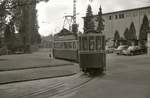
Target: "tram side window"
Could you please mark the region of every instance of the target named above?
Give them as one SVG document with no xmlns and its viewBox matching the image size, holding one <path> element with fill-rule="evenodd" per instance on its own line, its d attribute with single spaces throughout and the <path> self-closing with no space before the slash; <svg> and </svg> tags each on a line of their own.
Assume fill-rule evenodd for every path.
<svg viewBox="0 0 150 98">
<path fill-rule="evenodd" d="M 64 42 L 64 48 L 67 49 L 69 48 L 68 42 Z"/>
<path fill-rule="evenodd" d="M 79 50 L 82 50 L 82 45 L 81 40 L 82 42 L 82 37 L 79 37 Z"/>
<path fill-rule="evenodd" d="M 102 49 L 105 50 L 105 38 L 106 37 L 102 36 Z"/>
<path fill-rule="evenodd" d="M 96 48 L 97 50 L 101 50 L 102 48 L 102 42 L 101 38 L 102 40 L 101 36 L 97 36 L 96 39 Z"/>
<path fill-rule="evenodd" d="M 90 40 L 90 48 L 89 46 L 90 50 L 94 51 L 92 50 L 96 50 L 94 49 L 95 47 L 94 48 L 95 44 L 94 40 Z"/>
<path fill-rule="evenodd" d="M 72 49 L 72 42 L 64 42 L 64 48 L 67 49 Z"/>
<path fill-rule="evenodd" d="M 63 43 L 61 42 L 55 42 L 54 44 L 54 48 L 60 48 L 58 49 L 63 48 Z"/>
<path fill-rule="evenodd" d="M 64 43 L 64 47 L 66 50 L 67 46 L 67 43 L 65 41 Z"/>
<path fill-rule="evenodd" d="M 89 37 L 89 47 L 90 51 L 92 51 L 96 50 L 95 47 L 95 42 L 94 37 Z"/>
<path fill-rule="evenodd" d="M 82 50 L 88 50 L 88 42 L 87 44 L 88 40 L 87 42 L 87 37 L 83 37 L 82 40 L 83 40 L 82 43 L 83 41 L 82 46 L 83 44 L 82 48 L 83 46 Z"/>
<path fill-rule="evenodd" d="M 73 49 L 76 49 L 76 44 L 77 43 L 73 42 Z"/>
<path fill-rule="evenodd" d="M 68 48 L 71 49 L 72 49 L 72 42 L 68 42 Z"/>
<path fill-rule="evenodd" d="M 96 47 L 97 45 L 97 50 L 105 50 L 105 37 L 103 36 L 97 36 L 96 39 L 96 45 L 97 43 Z"/>
</svg>

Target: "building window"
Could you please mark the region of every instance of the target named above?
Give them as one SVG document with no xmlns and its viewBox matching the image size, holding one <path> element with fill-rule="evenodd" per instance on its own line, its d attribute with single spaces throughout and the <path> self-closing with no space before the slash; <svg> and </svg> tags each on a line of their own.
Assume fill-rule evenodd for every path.
<svg viewBox="0 0 150 98">
<path fill-rule="evenodd" d="M 126 13 L 126 17 L 129 17 L 129 15 L 130 14 Z"/>
<path fill-rule="evenodd" d="M 119 16 L 115 15 L 115 19 L 119 18 L 117 17 Z"/>
<path fill-rule="evenodd" d="M 124 14 L 122 14 L 122 18 L 124 18 Z"/>
<path fill-rule="evenodd" d="M 109 16 L 109 20 L 113 19 L 111 18 L 113 17 Z"/>
<path fill-rule="evenodd" d="M 137 12 L 133 12 L 133 17 L 136 17 L 137 16 Z"/>
<path fill-rule="evenodd" d="M 132 15 L 129 13 L 126 15 L 129 17 Z"/>
<path fill-rule="evenodd" d="M 124 18 L 124 14 L 119 14 L 119 18 L 121 19 Z"/>
<path fill-rule="evenodd" d="M 119 18 L 121 18 L 121 14 L 119 14 Z"/>
</svg>

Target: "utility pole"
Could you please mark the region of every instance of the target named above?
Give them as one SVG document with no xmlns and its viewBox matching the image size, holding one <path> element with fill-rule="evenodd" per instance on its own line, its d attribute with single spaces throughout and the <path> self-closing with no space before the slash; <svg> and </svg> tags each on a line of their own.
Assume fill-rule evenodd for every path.
<svg viewBox="0 0 150 98">
<path fill-rule="evenodd" d="M 76 24 L 76 0 L 73 0 L 73 24 Z"/>
<path fill-rule="evenodd" d="M 73 1 L 73 21 L 72 28 L 72 32 L 76 34 L 78 31 L 78 24 L 76 22 L 76 13 L 77 15 L 76 10 L 76 2 L 78 1 L 74 0 Z"/>
</svg>

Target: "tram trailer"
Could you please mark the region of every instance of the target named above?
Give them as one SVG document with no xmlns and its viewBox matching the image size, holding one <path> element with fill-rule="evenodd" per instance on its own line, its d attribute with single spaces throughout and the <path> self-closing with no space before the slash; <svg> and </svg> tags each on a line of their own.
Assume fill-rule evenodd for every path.
<svg viewBox="0 0 150 98">
<path fill-rule="evenodd" d="M 55 36 L 53 44 L 53 54 L 54 58 L 59 59 L 70 60 L 68 61 L 78 62 L 79 59 L 77 58 L 79 57 L 78 54 L 78 42 L 77 37 L 74 33 L 70 33 L 66 35 L 63 34 L 59 35 L 57 35 Z"/>
</svg>

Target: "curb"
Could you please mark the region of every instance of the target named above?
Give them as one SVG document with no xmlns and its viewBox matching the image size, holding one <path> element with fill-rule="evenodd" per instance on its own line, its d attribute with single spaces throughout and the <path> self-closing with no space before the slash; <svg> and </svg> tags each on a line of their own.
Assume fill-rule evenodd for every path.
<svg viewBox="0 0 150 98">
<path fill-rule="evenodd" d="M 46 77 L 34 79 L 20 80 L 13 81 L 0 83 L 0 85 L 4 85 L 16 83 L 25 82 L 39 80 L 44 79 L 57 78 L 62 77 L 71 76 L 76 74 L 78 73 L 72 73 L 70 74 L 62 75 L 56 76 Z"/>
<path fill-rule="evenodd" d="M 73 66 L 75 64 L 71 63 L 69 64 L 60 64 L 56 65 L 58 64 L 54 65 L 50 65 L 40 66 L 32 66 L 34 67 L 30 66 L 32 67 L 22 68 L 16 68 L 8 69 L 10 68 L 6 69 L 0 69 L 0 72 L 11 71 L 24 70 L 29 69 L 42 68 L 51 67 L 55 67 L 68 66 Z"/>
</svg>

